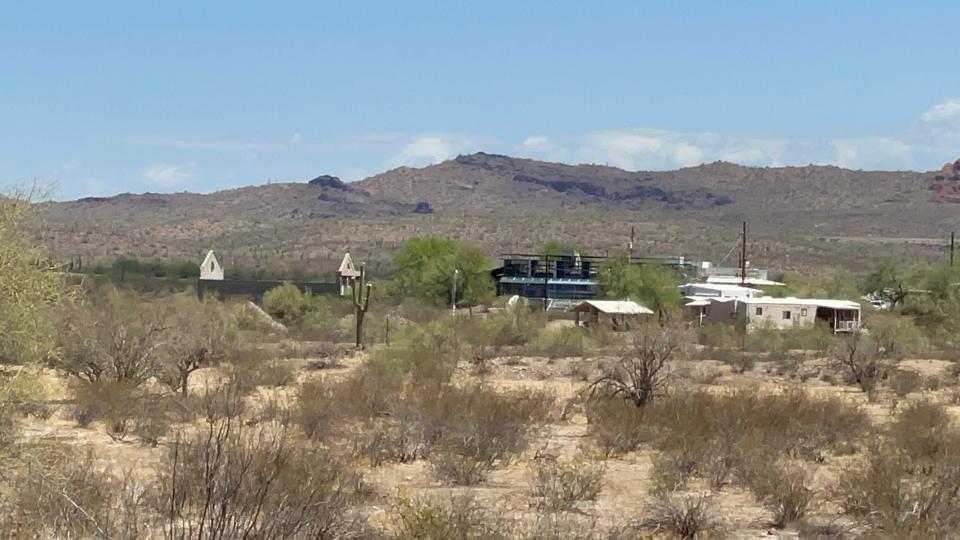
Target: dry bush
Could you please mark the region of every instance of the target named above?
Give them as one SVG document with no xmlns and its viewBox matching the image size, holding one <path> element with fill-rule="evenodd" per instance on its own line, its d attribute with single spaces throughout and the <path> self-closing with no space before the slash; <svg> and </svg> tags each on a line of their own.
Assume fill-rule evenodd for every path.
<svg viewBox="0 0 960 540">
<path fill-rule="evenodd" d="M 907 457 L 899 455 L 894 448 L 879 447 L 871 451 L 865 468 L 850 469 L 840 477 L 838 492 L 844 513 L 860 520 L 868 529 L 866 537 L 887 538 L 950 538 L 960 527 L 960 500 L 957 495 L 960 490 L 960 471 L 952 459 L 941 461 L 925 474 L 913 474 L 913 465 Z"/>
<path fill-rule="evenodd" d="M 72 380 L 69 387 L 73 400 L 73 406 L 71 412 L 71 416 L 78 426 L 85 427 L 94 421 L 105 419 L 116 427 L 121 427 L 132 414 L 132 410 L 136 402 L 135 389 L 130 383 L 105 381 L 101 382 L 89 382 L 81 380 Z"/>
<path fill-rule="evenodd" d="M 795 466 L 785 466 L 774 461 L 763 459 L 746 469 L 745 482 L 758 501 L 764 504 L 774 515 L 773 525 L 779 529 L 804 517 L 814 497 L 814 493 L 810 487 L 810 479 L 805 470 Z"/>
<path fill-rule="evenodd" d="M 586 416 L 589 423 L 589 432 L 591 436 L 607 457 L 635 450 L 639 445 L 650 440 L 650 435 L 644 424 L 642 411 L 625 400 L 615 397 L 594 398 L 586 402 L 585 409 Z"/>
<path fill-rule="evenodd" d="M 582 329 L 575 327 L 571 327 L 554 330 L 544 330 L 539 333 L 531 346 L 527 346 L 527 352 L 533 355 L 546 356 L 550 358 L 582 357 L 584 353 L 584 337 Z"/>
<path fill-rule="evenodd" d="M 75 448 L 56 445 L 32 445 L 21 450 L 22 459 L 5 463 L 7 480 L 17 487 L 14 495 L 0 507 L 0 536 L 7 538 L 107 538 L 130 539 L 139 537 L 149 517 L 145 511 L 146 486 L 138 484 L 129 473 L 118 478 L 98 464 L 92 451 L 78 456 Z"/>
<path fill-rule="evenodd" d="M 608 395 L 622 398 L 640 407 L 648 403 L 664 391 L 669 373 L 669 363 L 674 360 L 682 359 L 686 352 L 686 347 L 689 341 L 689 331 L 683 321 L 674 321 L 662 326 L 652 323 L 641 326 L 632 336 L 632 351 L 607 367 L 604 374 L 593 382 L 586 390 L 591 396 Z"/>
<path fill-rule="evenodd" d="M 943 405 L 925 401 L 918 401 L 907 404 L 898 414 L 894 421 L 890 423 L 887 432 L 887 438 L 898 451 L 908 457 L 912 466 L 923 469 L 930 467 L 947 455 L 960 449 L 960 435 L 955 428 L 952 417 Z"/>
<path fill-rule="evenodd" d="M 293 413 L 293 421 L 298 424 L 309 439 L 324 440 L 330 435 L 333 429 L 333 425 L 341 415 L 340 408 L 332 387 L 320 381 L 308 381 L 300 386 L 296 403 Z"/>
<path fill-rule="evenodd" d="M 960 432 L 944 406 L 920 400 L 904 407 L 867 454 L 865 466 L 850 470 L 840 477 L 838 492 L 845 514 L 858 518 L 869 528 L 869 534 L 878 537 L 919 538 L 950 537 L 960 526 L 960 469 L 955 460 L 960 447 Z"/>
<path fill-rule="evenodd" d="M 554 398 L 544 393 L 495 392 L 479 385 L 472 385 L 464 388 L 446 387 L 438 394 L 427 393 L 419 396 L 425 430 L 435 442 L 429 456 L 434 472 L 440 480 L 458 484 L 473 484 L 483 480 L 487 472 L 499 462 L 503 462 L 526 448 L 532 431 L 546 421 Z"/>
<path fill-rule="evenodd" d="M 692 540 L 703 534 L 711 535 L 720 533 L 723 527 L 723 523 L 717 514 L 712 497 L 706 494 L 698 495 L 686 495 L 665 493 L 654 497 L 648 506 L 638 526 L 642 528 L 669 533 L 683 540 Z"/>
<path fill-rule="evenodd" d="M 475 499 L 469 496 L 453 497 L 449 504 L 444 506 L 431 502 L 401 497 L 394 504 L 389 513 L 389 520 L 393 536 L 399 539 L 436 540 L 478 540 L 507 538 L 504 525 L 499 517 L 483 508 Z"/>
<path fill-rule="evenodd" d="M 883 362 L 880 346 L 877 341 L 858 331 L 844 338 L 841 344 L 833 348 L 832 356 L 838 364 L 845 372 L 851 384 L 855 384 L 863 391 L 872 394 L 878 382 L 883 378 L 886 369 Z"/>
<path fill-rule="evenodd" d="M 330 538 L 363 536 L 367 528 L 357 506 L 366 496 L 366 490 L 359 476 L 324 452 L 301 445 L 283 425 L 264 424 L 248 430 L 238 418 L 224 417 L 207 424 L 205 428 L 190 436 L 180 434 L 169 450 L 167 463 L 160 472 L 160 490 L 156 510 L 164 522 L 165 536 L 172 538 Z"/>
<path fill-rule="evenodd" d="M 296 370 L 292 363 L 286 360 L 274 358 L 266 351 L 258 350 L 252 350 L 244 353 L 236 358 L 228 370 L 230 381 L 244 394 L 248 394 L 260 387 L 282 387 L 292 385 L 296 380 Z"/>
<path fill-rule="evenodd" d="M 912 392 L 914 392 L 921 388 L 922 378 L 918 373 L 908 370 L 896 369 L 891 371 L 888 377 L 887 383 L 893 391 L 897 397 L 901 398 Z"/>
<path fill-rule="evenodd" d="M 601 463 L 596 463 L 579 459 L 565 464 L 554 459 L 539 458 L 530 466 L 532 494 L 538 499 L 538 508 L 552 512 L 573 510 L 578 502 L 595 500 L 601 491 L 606 467 Z"/>
<path fill-rule="evenodd" d="M 824 452 L 845 453 L 851 451 L 851 442 L 860 439 L 870 425 L 865 414 L 855 406 L 839 399 L 813 399 L 801 390 L 763 396 L 753 391 L 738 391 L 722 394 L 700 391 L 676 393 L 638 408 L 622 403 L 617 407 L 612 400 L 596 400 L 587 407 L 590 434 L 602 448 L 612 453 L 632 450 L 647 442 L 663 453 L 662 474 L 682 479 L 692 475 L 703 477 L 716 487 L 749 475 L 749 469 L 761 459 L 776 460 L 778 456 L 797 457 L 813 460 L 821 459 Z"/>
</svg>

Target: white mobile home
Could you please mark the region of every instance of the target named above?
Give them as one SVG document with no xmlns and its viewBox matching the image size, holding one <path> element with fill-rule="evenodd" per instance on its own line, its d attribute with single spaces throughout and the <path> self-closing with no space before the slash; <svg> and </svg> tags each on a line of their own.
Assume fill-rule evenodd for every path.
<svg viewBox="0 0 960 540">
<path fill-rule="evenodd" d="M 813 326 L 817 320 L 823 321 L 836 333 L 856 331 L 860 326 L 860 303 L 843 300 L 820 299 L 777 298 L 766 296 L 753 298 L 712 298 L 704 308 L 703 323 L 720 323 L 735 324 L 743 321 L 748 332 L 761 328 L 769 328 L 782 329 Z"/>
</svg>

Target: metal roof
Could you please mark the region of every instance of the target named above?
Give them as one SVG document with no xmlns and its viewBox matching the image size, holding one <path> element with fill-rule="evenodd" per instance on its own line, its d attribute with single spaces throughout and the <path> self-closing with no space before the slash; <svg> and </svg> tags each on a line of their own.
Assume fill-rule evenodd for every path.
<svg viewBox="0 0 960 540">
<path fill-rule="evenodd" d="M 633 301 L 629 300 L 609 301 L 611 300 L 588 300 L 582 302 L 573 309 L 578 309 L 584 305 L 588 305 L 603 313 L 610 314 L 625 314 L 629 315 L 652 314 L 653 311 Z"/>
<path fill-rule="evenodd" d="M 713 283 L 691 282 L 682 285 L 678 287 L 680 291 L 690 296 L 711 296 L 734 297 L 755 296 L 763 292 L 753 288 L 738 285 L 722 283 Z M 718 293 L 716 294 L 704 294 L 706 291 Z"/>
<path fill-rule="evenodd" d="M 835 309 L 860 310 L 861 307 L 859 303 L 846 300 L 797 298 L 792 297 L 782 298 L 765 296 L 757 298 L 741 298 L 736 300 L 746 304 L 781 305 L 814 306 Z"/>
<path fill-rule="evenodd" d="M 784 286 L 784 283 L 764 279 L 749 277 L 746 278 L 745 282 L 738 276 L 721 276 L 713 275 L 708 277 L 706 282 L 709 284 L 731 284 L 738 285 L 742 283 L 755 286 Z"/>
</svg>

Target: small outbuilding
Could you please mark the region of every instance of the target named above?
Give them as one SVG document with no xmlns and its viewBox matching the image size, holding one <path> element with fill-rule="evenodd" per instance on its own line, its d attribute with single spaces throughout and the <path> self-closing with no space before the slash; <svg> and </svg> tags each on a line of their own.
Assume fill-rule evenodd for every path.
<svg viewBox="0 0 960 540">
<path fill-rule="evenodd" d="M 213 250 L 209 250 L 207 254 L 200 266 L 200 275 L 198 279 L 208 281 L 224 281 L 224 271 Z"/>
<path fill-rule="evenodd" d="M 360 276 L 360 272 L 355 266 L 349 253 L 346 252 L 336 273 L 339 288 L 341 296 L 346 296 L 351 293 L 352 284 L 354 280 Z"/>
<path fill-rule="evenodd" d="M 653 311 L 631 300 L 620 300 L 616 301 L 604 300 L 585 300 L 572 309 L 574 313 L 577 326 L 605 325 L 615 330 L 627 330 L 642 317 L 653 314 Z"/>
</svg>

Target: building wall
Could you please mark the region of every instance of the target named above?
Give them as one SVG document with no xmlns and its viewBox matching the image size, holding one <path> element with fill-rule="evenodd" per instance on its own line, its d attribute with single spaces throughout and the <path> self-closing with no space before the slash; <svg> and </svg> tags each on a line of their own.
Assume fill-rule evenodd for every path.
<svg viewBox="0 0 960 540">
<path fill-rule="evenodd" d="M 776 304 L 754 304 L 740 303 L 738 310 L 740 316 L 746 316 L 748 321 L 748 330 L 754 330 L 760 328 L 768 328 L 785 329 L 793 327 L 806 327 L 813 326 L 815 322 L 817 309 L 816 305 Z M 757 314 L 757 308 L 762 309 L 762 314 Z M 785 314 L 789 314 L 789 319 L 785 318 Z"/>
<path fill-rule="evenodd" d="M 813 305 L 781 304 L 751 304 L 734 300 L 724 302 L 711 302 L 703 319 L 703 324 L 717 323 L 733 325 L 746 316 L 747 328 L 750 332 L 759 328 L 769 328 L 784 329 L 796 326 L 804 327 L 815 325 L 817 307 Z M 790 313 L 790 319 L 783 318 L 785 311 Z M 761 308 L 763 313 L 757 314 L 757 308 Z"/>
</svg>

